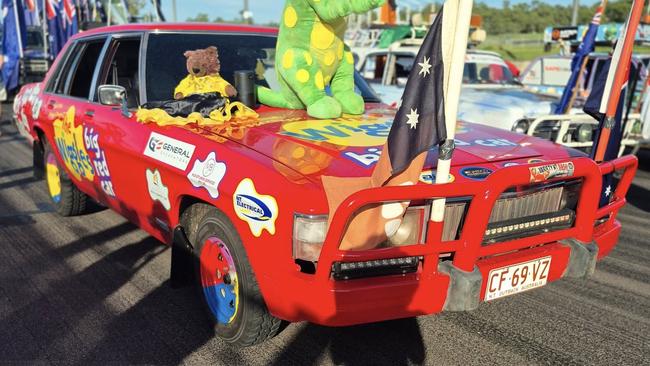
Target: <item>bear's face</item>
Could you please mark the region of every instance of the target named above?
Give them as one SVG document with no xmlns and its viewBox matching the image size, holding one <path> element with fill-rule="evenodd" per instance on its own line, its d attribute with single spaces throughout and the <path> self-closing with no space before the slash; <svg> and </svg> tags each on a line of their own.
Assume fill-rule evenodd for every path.
<svg viewBox="0 0 650 366">
<path fill-rule="evenodd" d="M 200 77 L 208 75 L 215 75 L 220 73 L 220 62 L 217 47 L 212 46 L 205 49 L 191 51 L 187 51 L 183 54 L 187 58 L 186 65 L 188 73 L 196 77 Z"/>
</svg>

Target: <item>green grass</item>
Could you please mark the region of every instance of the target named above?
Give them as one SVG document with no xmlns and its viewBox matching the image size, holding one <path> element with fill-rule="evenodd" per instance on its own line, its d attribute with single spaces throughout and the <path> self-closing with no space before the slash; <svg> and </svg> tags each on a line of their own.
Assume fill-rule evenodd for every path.
<svg viewBox="0 0 650 366">
<path fill-rule="evenodd" d="M 544 52 L 543 34 L 539 33 L 532 33 L 528 34 L 516 34 L 488 35 L 486 41 L 479 46 L 478 49 L 500 53 L 504 58 L 513 61 L 531 61 L 538 57 L 548 55 L 557 55 L 560 51 L 559 45 L 554 44 L 550 52 Z M 635 46 L 635 53 L 650 54 L 650 46 Z M 603 46 L 596 49 L 597 52 L 607 52 L 611 50 L 611 47 Z"/>
</svg>

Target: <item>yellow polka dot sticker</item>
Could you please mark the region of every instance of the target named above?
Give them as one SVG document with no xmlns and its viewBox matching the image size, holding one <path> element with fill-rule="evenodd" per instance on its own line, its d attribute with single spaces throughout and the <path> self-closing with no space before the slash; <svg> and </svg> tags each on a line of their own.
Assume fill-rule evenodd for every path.
<svg viewBox="0 0 650 366">
<path fill-rule="evenodd" d="M 311 40 L 313 47 L 324 50 L 330 47 L 333 43 L 336 37 L 332 29 L 329 25 L 318 22 L 314 25 L 311 36 Z"/>
<path fill-rule="evenodd" d="M 288 50 L 284 53 L 282 61 L 282 64 L 285 69 L 289 69 L 293 66 L 294 54 L 293 50 L 289 49 L 291 50 Z"/>
<path fill-rule="evenodd" d="M 299 70 L 298 70 L 296 74 L 296 79 L 302 83 L 305 83 L 309 81 L 310 76 L 308 71 L 303 69 Z"/>
<path fill-rule="evenodd" d="M 323 90 L 324 90 L 325 87 L 323 75 L 321 71 L 318 71 L 315 76 L 315 84 L 318 89 Z"/>
<path fill-rule="evenodd" d="M 298 16 L 296 11 L 293 6 L 289 6 L 285 9 L 284 18 L 284 22 L 287 27 L 292 28 L 297 24 Z"/>
</svg>

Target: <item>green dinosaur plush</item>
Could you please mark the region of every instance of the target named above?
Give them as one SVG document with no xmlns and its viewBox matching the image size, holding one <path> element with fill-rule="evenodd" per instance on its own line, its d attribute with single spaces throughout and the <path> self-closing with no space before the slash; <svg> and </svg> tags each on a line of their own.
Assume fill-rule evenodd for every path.
<svg viewBox="0 0 650 366">
<path fill-rule="evenodd" d="M 365 13 L 383 4 L 386 0 L 287 0 L 283 14 L 276 51 L 276 68 L 281 91 L 273 91 L 267 88 L 259 87 L 258 94 L 260 102 L 269 106 L 292 109 L 307 109 L 309 115 L 316 118 L 337 118 L 344 114 L 364 114 L 365 105 L 362 97 L 355 93 L 354 80 L 354 60 L 349 48 L 345 44 L 343 40 L 347 25 L 347 16 L 353 13 Z M 326 95 L 325 88 L 330 85 L 333 97 Z"/>
</svg>

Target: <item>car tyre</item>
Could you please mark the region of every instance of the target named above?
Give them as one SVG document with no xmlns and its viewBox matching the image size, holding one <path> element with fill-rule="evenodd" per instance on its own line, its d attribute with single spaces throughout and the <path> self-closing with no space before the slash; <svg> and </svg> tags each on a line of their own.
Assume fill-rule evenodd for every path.
<svg viewBox="0 0 650 366">
<path fill-rule="evenodd" d="M 43 155 L 45 171 L 45 181 L 46 189 L 57 212 L 64 217 L 74 216 L 82 214 L 86 211 L 88 196 L 76 187 L 68 175 L 59 163 L 54 153 L 48 144 L 44 143 Z"/>
<path fill-rule="evenodd" d="M 210 205 L 198 204 L 191 207 L 190 240 L 194 248 L 194 266 L 197 289 L 216 334 L 225 341 L 237 347 L 245 347 L 261 343 L 279 333 L 282 321 L 270 314 L 265 304 L 242 242 L 236 230 L 225 214 Z"/>
</svg>

